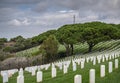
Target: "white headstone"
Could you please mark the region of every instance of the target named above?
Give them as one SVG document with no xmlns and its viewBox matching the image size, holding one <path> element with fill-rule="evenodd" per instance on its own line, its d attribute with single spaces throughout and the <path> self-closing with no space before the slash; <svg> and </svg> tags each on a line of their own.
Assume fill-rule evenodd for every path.
<svg viewBox="0 0 120 83">
<path fill-rule="evenodd" d="M 35 76 L 36 72 L 34 68 L 32 68 L 32 76 Z"/>
<path fill-rule="evenodd" d="M 109 73 L 113 72 L 112 71 L 112 62 L 109 62 Z"/>
<path fill-rule="evenodd" d="M 19 73 L 19 75 L 23 75 L 23 70 L 24 69 L 20 68 Z"/>
<path fill-rule="evenodd" d="M 109 57 L 110 61 L 112 57 L 111 56 L 110 54 Z"/>
<path fill-rule="evenodd" d="M 84 61 L 81 61 L 81 69 L 85 68 L 84 67 Z"/>
<path fill-rule="evenodd" d="M 52 68 L 56 67 L 55 66 L 52 62 Z"/>
<path fill-rule="evenodd" d="M 39 72 L 41 69 L 39 65 L 37 69 Z"/>
<path fill-rule="evenodd" d="M 101 58 L 100 58 L 97 59 L 99 64 L 101 62 Z"/>
<path fill-rule="evenodd" d="M 112 59 L 114 59 L 115 58 L 113 53 L 112 55 Z"/>
<path fill-rule="evenodd" d="M 79 66 L 80 64 L 80 59 L 78 59 L 78 61 L 77 62 Z"/>
<path fill-rule="evenodd" d="M 104 55 L 102 58 L 102 62 L 106 61 L 105 60 Z"/>
<path fill-rule="evenodd" d="M 117 54 L 115 54 L 115 58 L 117 58 Z"/>
<path fill-rule="evenodd" d="M 19 75 L 17 78 L 17 83 L 24 83 L 24 76 L 23 75 Z"/>
<path fill-rule="evenodd" d="M 60 64 L 59 69 L 62 70 L 62 65 L 61 66 Z"/>
<path fill-rule="evenodd" d="M 88 63 L 90 58 L 88 58 L 90 57 L 86 58 L 86 62 Z"/>
<path fill-rule="evenodd" d="M 115 59 L 115 67 L 117 70 L 118 66 L 118 59 Z"/>
<path fill-rule="evenodd" d="M 8 74 L 7 73 L 3 73 L 3 83 L 9 82 L 8 81 Z"/>
<path fill-rule="evenodd" d="M 92 62 L 93 61 L 93 57 L 90 57 L 90 61 Z"/>
<path fill-rule="evenodd" d="M 82 83 L 82 76 L 80 75 L 75 75 L 74 79 L 74 83 Z"/>
<path fill-rule="evenodd" d="M 73 71 L 76 71 L 76 63 L 74 63 L 73 66 Z"/>
<path fill-rule="evenodd" d="M 100 72 L 100 77 L 104 77 L 105 75 L 105 65 L 101 65 Z"/>
<path fill-rule="evenodd" d="M 93 61 L 93 65 L 96 65 L 96 58 L 94 58 Z"/>
<path fill-rule="evenodd" d="M 42 73 L 43 72 L 39 71 L 37 73 L 37 82 L 42 82 Z"/>
<path fill-rule="evenodd" d="M 68 66 L 64 65 L 64 68 L 63 71 L 65 75 L 68 71 L 67 67 Z"/>
<path fill-rule="evenodd" d="M 90 83 L 95 83 L 95 69 L 91 69 L 89 73 L 89 79 Z"/>
<path fill-rule="evenodd" d="M 106 61 L 108 61 L 108 55 L 105 55 Z"/>
<path fill-rule="evenodd" d="M 56 68 L 52 68 L 52 78 L 56 77 Z"/>
<path fill-rule="evenodd" d="M 47 71 L 50 66 L 48 63 L 45 67 L 45 71 L 46 69 Z"/>
</svg>

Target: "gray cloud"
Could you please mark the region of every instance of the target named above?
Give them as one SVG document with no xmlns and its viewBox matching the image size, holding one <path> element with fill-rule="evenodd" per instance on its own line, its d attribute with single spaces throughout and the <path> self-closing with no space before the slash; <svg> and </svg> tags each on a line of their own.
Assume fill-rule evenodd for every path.
<svg viewBox="0 0 120 83">
<path fill-rule="evenodd" d="M 43 1 L 44 5 L 45 3 L 44 8 L 45 6 L 47 7 L 43 10 L 46 10 L 51 7 L 59 7 L 64 8 L 62 7 L 74 10 L 83 9 L 83 10 L 85 9 L 89 10 L 88 9 L 90 10 L 91 9 L 94 11 L 98 11 L 96 10 L 100 11 L 104 11 L 109 10 L 107 11 L 112 10 L 118 10 L 120 7 L 119 3 L 120 5 L 120 1 L 118 0 L 51 0 L 53 1 L 49 0 Z M 37 4 L 42 4 L 38 6 L 38 9 L 42 7 L 43 5 L 41 2 Z"/>
<path fill-rule="evenodd" d="M 42 3 L 41 2 L 37 4 L 37 5 L 34 10 L 37 12 L 45 12 L 49 10 L 50 9 L 54 8 L 54 10 L 58 11 L 62 9 L 72 10 L 76 10 L 79 11 L 79 12 L 81 16 L 81 18 L 84 17 L 86 17 L 85 13 L 87 12 L 87 14 L 88 15 L 93 14 L 93 13 L 99 16 L 98 18 L 99 20 L 107 18 L 119 18 L 120 13 L 119 8 L 120 10 L 120 6 L 119 3 L 120 5 L 120 0 L 55 0 L 49 1 L 51 0 L 47 0 Z M 87 11 L 91 11 L 92 12 L 89 12 Z"/>
<path fill-rule="evenodd" d="M 1 2 L 0 0 L 1 4 L 28 4 L 31 3 L 29 4 L 37 3 L 43 0 L 1 0 Z"/>
<path fill-rule="evenodd" d="M 81 22 L 96 21 L 101 21 L 111 23 L 120 23 L 120 16 L 119 18 L 120 13 L 119 8 L 120 10 L 120 0 L 0 0 L 0 37 L 5 37 L 9 38 L 15 36 L 19 35 L 18 34 L 22 35 L 26 37 L 30 37 L 34 35 L 38 34 L 44 31 L 46 31 L 50 29 L 55 29 L 60 27 L 61 25 L 68 24 L 72 23 L 74 13 L 76 16 L 76 21 L 77 23 Z M 14 32 L 13 36 L 12 33 L 12 32 Z"/>
</svg>

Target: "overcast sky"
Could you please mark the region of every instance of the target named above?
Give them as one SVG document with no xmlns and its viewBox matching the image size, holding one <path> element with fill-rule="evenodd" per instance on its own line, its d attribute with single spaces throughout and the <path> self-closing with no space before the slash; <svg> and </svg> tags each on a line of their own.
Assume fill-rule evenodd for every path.
<svg viewBox="0 0 120 83">
<path fill-rule="evenodd" d="M 110 23 L 116 23 L 116 24 L 120 23 L 120 0 L 0 0 L 0 37 L 11 38 L 16 36 L 21 35 L 26 38 L 34 36 L 39 34 L 45 31 L 53 29 L 56 29 L 65 24 L 69 24 L 73 23 L 73 15 L 77 16 L 76 17 L 76 23 L 80 23 L 94 21 L 100 21 Z"/>
</svg>

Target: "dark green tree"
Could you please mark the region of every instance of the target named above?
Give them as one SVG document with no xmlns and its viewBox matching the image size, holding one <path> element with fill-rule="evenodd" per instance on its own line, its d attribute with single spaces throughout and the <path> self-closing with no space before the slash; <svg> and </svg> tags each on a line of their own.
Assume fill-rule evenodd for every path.
<svg viewBox="0 0 120 83">
<path fill-rule="evenodd" d="M 111 25 L 99 22 L 90 22 L 92 23 L 87 23 L 83 24 L 85 25 L 85 27 L 82 34 L 84 41 L 86 41 L 87 42 L 89 46 L 89 50 L 87 51 L 91 52 L 93 47 L 100 42 L 105 41 L 107 41 L 113 39 L 118 39 L 119 35 L 118 37 L 119 33 L 119 32 L 117 28 Z"/>
<path fill-rule="evenodd" d="M 105 39 L 107 39 L 107 37 L 103 37 L 100 33 L 98 29 L 96 29 L 88 27 L 89 28 L 85 28 L 82 34 L 84 41 L 87 42 L 87 43 L 89 46 L 88 52 L 91 52 L 93 47 L 97 44 Z"/>
<path fill-rule="evenodd" d="M 73 45 L 77 43 L 80 37 L 80 34 L 79 36 L 80 32 L 78 32 L 78 27 L 75 27 L 75 25 L 64 25 L 66 26 L 61 26 L 63 27 L 59 28 L 56 34 L 57 38 L 58 39 L 60 43 L 64 45 L 66 49 L 66 55 L 69 56 L 73 54 L 74 46 Z"/>
<path fill-rule="evenodd" d="M 54 35 L 50 35 L 46 40 L 44 40 L 40 47 L 40 51 L 42 51 L 43 56 L 46 56 L 48 60 L 49 61 L 53 61 L 54 60 L 56 56 L 55 55 L 57 54 L 59 46 L 59 44 L 55 36 Z"/>
<path fill-rule="evenodd" d="M 7 41 L 7 39 L 5 38 L 0 38 L 0 49 L 2 49 L 4 45 L 4 43 L 8 42 Z"/>
<path fill-rule="evenodd" d="M 26 39 L 21 36 L 16 36 L 18 37 L 11 38 L 10 41 L 19 42 L 21 42 L 25 40 Z"/>
<path fill-rule="evenodd" d="M 38 35 L 38 36 L 33 37 L 32 40 L 32 44 L 34 45 L 38 45 L 42 43 L 43 43 L 44 40 L 50 35 L 54 35 L 56 32 L 56 30 L 50 30 L 48 31 L 43 33 Z"/>
</svg>

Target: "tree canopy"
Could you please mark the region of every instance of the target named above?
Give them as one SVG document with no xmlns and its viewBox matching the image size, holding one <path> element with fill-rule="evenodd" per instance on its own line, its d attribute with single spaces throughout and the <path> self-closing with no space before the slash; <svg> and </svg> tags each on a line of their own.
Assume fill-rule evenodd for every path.
<svg viewBox="0 0 120 83">
<path fill-rule="evenodd" d="M 48 44 L 48 46 L 50 42 L 48 42 L 48 40 L 51 41 L 52 37 L 49 35 L 54 35 L 53 39 L 54 38 L 56 38 L 56 40 L 66 48 L 66 56 L 69 56 L 74 54 L 74 45 L 77 44 L 84 43 L 84 42 L 88 44 L 89 47 L 88 52 L 91 52 L 94 46 L 99 43 L 105 41 L 109 40 L 113 40 L 120 39 L 120 24 L 108 24 L 101 22 L 89 22 L 85 23 L 75 24 L 70 24 L 62 26 L 56 30 L 50 30 L 38 35 L 39 36 L 35 36 L 31 38 L 26 39 L 21 36 L 18 36 L 14 38 L 11 38 L 11 40 L 9 40 L 15 42 L 15 45 L 10 47 L 8 47 L 7 46 L 7 50 L 8 48 L 11 50 L 9 51 L 16 52 L 22 50 L 24 50 L 35 46 L 40 45 L 42 44 L 43 46 Z M 4 42 L 7 42 L 7 39 L 5 38 L 1 38 L 0 41 L 3 46 Z M 50 53 L 46 51 L 47 55 L 48 54 Z"/>
<path fill-rule="evenodd" d="M 55 56 L 56 55 L 58 51 L 58 46 L 59 48 L 58 44 L 59 45 L 57 40 L 55 36 L 54 35 L 50 35 L 46 40 L 44 40 L 40 47 L 40 49 L 42 52 L 43 56 L 47 57 L 47 59 L 52 60 L 54 60 Z"/>
</svg>

